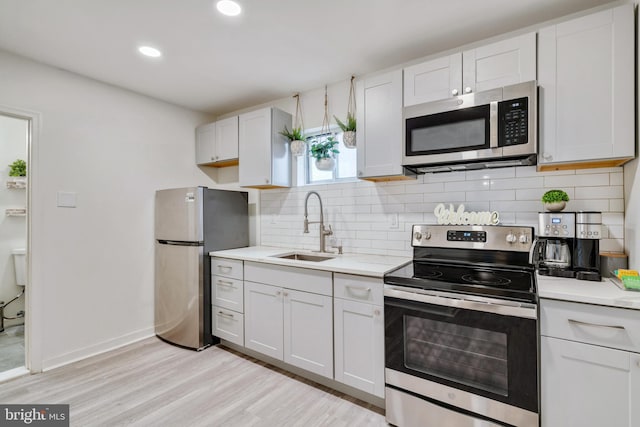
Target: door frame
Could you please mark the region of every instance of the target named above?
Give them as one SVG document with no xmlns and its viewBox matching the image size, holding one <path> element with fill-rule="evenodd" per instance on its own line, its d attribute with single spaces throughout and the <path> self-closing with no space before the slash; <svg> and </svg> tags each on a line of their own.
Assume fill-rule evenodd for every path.
<svg viewBox="0 0 640 427">
<path fill-rule="evenodd" d="M 34 224 L 32 212 L 34 212 L 34 195 L 38 187 L 38 153 L 39 141 L 41 133 L 42 115 L 38 112 L 0 104 L 0 115 L 28 121 L 27 132 L 27 161 L 28 167 L 27 192 L 27 283 L 25 291 L 25 367 L 32 373 L 42 372 L 43 308 L 42 293 L 39 288 L 42 281 L 39 273 L 34 267 L 37 263 L 33 260 L 42 255 L 37 251 L 37 243 L 34 237 Z"/>
</svg>

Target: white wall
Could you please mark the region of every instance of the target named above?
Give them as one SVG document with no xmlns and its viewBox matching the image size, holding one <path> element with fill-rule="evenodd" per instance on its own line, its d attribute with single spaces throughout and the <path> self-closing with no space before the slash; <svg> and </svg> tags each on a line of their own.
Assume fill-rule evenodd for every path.
<svg viewBox="0 0 640 427">
<path fill-rule="evenodd" d="M 39 113 L 41 126 L 33 152 L 31 166 L 36 170 L 31 189 L 31 290 L 38 303 L 37 313 L 32 313 L 32 335 L 36 338 L 34 355 L 41 358 L 44 369 L 153 334 L 153 194 L 157 188 L 216 184 L 209 176 L 195 165 L 194 127 L 211 120 L 204 115 L 46 66 L 0 51 L 0 110 L 2 105 Z M 77 192 L 77 208 L 57 208 L 57 191 Z"/>
<path fill-rule="evenodd" d="M 261 191 L 261 241 L 262 245 L 317 250 L 319 245 L 318 225 L 310 226 L 310 234 L 302 234 L 304 214 L 304 199 L 308 191 L 316 190 L 323 199 L 325 222 L 332 225 L 335 237 L 342 240 L 345 252 L 411 256 L 410 237 L 411 225 L 419 223 L 435 223 L 434 208 L 439 203 L 453 204 L 455 208 L 462 202 L 467 211 L 499 211 L 502 225 L 517 224 L 537 227 L 537 213 L 544 210 L 540 197 L 549 189 L 560 188 L 566 191 L 570 198 L 565 211 L 591 210 L 603 212 L 603 238 L 600 243 L 601 251 L 623 251 L 624 206 L 623 195 L 623 172 L 622 167 L 538 173 L 532 166 L 461 172 L 420 175 L 416 180 L 375 183 L 364 181 Z M 319 206 L 316 197 L 309 198 L 310 221 L 318 220 Z"/>
<path fill-rule="evenodd" d="M 0 115 L 0 301 L 8 302 L 20 293 L 23 289 L 16 285 L 13 261 L 12 250 L 18 248 L 24 248 L 26 244 L 26 217 L 5 216 L 5 209 L 10 208 L 26 208 L 26 189 L 13 189 L 7 188 L 6 182 L 9 177 L 10 164 L 18 159 L 27 160 L 27 144 L 28 122 L 24 120 Z M 6 308 L 5 316 L 14 317 L 18 311 L 24 310 L 24 298 L 19 298 Z M 5 320 L 5 327 L 23 323 L 24 319 Z"/>
</svg>

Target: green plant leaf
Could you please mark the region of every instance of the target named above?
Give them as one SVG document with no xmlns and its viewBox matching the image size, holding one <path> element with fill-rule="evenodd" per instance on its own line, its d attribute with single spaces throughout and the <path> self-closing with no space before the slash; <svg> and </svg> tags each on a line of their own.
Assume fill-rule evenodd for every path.
<svg viewBox="0 0 640 427">
<path fill-rule="evenodd" d="M 26 163 L 24 160 L 18 159 L 8 166 L 10 167 L 9 176 L 16 177 L 22 177 L 26 176 L 27 171 L 26 167 Z"/>
<path fill-rule="evenodd" d="M 563 201 L 568 202 L 569 200 L 567 193 L 562 190 L 555 189 L 547 191 L 543 194 L 541 201 L 544 203 L 551 203 Z"/>
</svg>

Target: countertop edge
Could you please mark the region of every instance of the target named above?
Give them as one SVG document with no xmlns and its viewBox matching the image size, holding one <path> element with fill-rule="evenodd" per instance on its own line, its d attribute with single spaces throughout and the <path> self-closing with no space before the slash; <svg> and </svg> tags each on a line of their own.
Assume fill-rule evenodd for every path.
<svg viewBox="0 0 640 427">
<path fill-rule="evenodd" d="M 576 279 L 558 278 L 553 278 L 538 275 L 538 295 L 540 299 L 548 299 L 618 308 L 640 310 L 640 292 L 621 290 L 607 278 L 604 279 L 600 282 L 581 281 Z"/>
<path fill-rule="evenodd" d="M 378 278 L 382 279 L 386 273 L 410 262 L 413 258 L 407 257 L 394 257 L 378 255 L 356 254 L 335 255 L 333 259 L 320 262 L 289 260 L 274 257 L 274 255 L 296 252 L 314 254 L 313 252 L 304 250 L 287 248 L 269 247 L 260 246 L 208 252 L 208 256 L 229 259 L 236 259 L 244 261 L 264 263 L 282 266 L 309 269 Z M 374 261 L 384 259 L 384 263 Z"/>
</svg>

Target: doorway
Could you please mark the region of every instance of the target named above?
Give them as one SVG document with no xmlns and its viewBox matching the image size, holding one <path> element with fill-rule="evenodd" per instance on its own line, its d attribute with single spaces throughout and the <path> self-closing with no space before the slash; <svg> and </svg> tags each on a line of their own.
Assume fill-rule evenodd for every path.
<svg viewBox="0 0 640 427">
<path fill-rule="evenodd" d="M 25 340 L 26 298 L 25 290 L 28 285 L 27 263 L 28 223 L 28 180 L 27 176 L 30 139 L 30 122 L 28 118 L 9 115 L 0 112 L 0 373 L 26 368 Z"/>
</svg>

